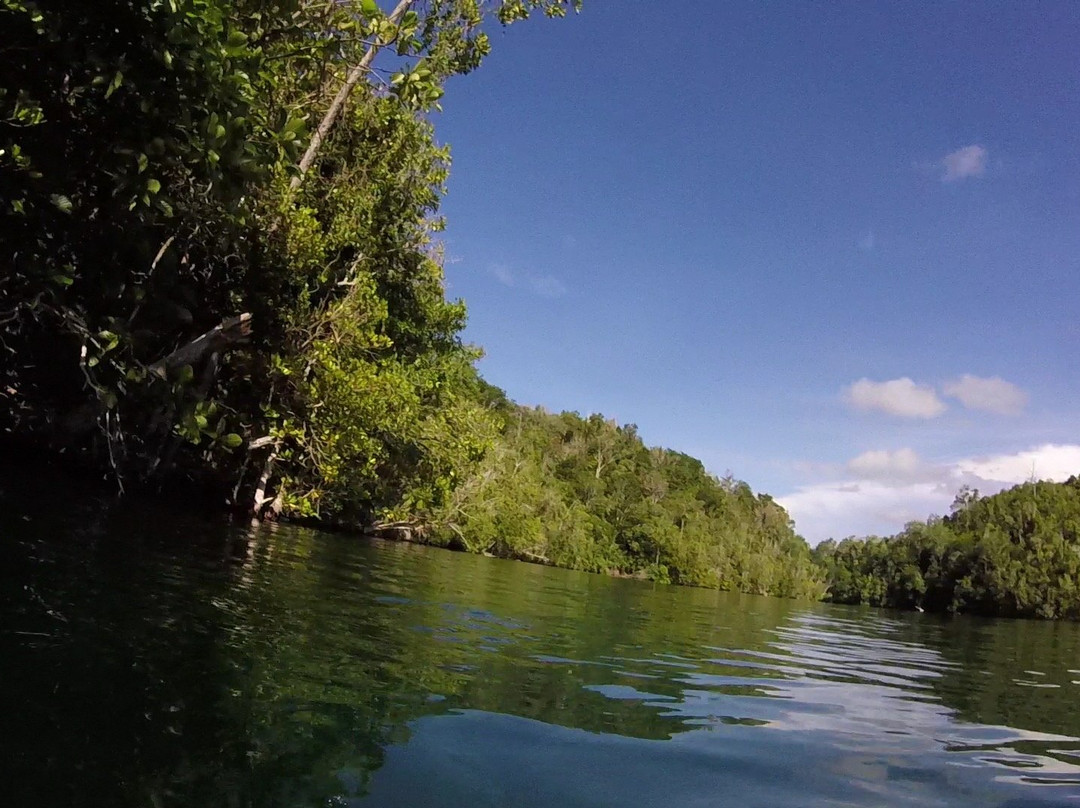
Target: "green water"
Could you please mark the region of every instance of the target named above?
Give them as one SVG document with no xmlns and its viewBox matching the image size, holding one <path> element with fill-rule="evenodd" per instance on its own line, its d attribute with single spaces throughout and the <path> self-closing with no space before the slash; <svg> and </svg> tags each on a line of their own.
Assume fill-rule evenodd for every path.
<svg viewBox="0 0 1080 808">
<path fill-rule="evenodd" d="M 707 806 L 1080 805 L 1080 625 L 935 617 L 819 605 L 661 586 L 284 527 L 247 531 L 153 509 L 120 509 L 94 500 L 48 512 L 9 488 L 0 494 L 0 794 L 12 806 L 356 806 Z"/>
</svg>

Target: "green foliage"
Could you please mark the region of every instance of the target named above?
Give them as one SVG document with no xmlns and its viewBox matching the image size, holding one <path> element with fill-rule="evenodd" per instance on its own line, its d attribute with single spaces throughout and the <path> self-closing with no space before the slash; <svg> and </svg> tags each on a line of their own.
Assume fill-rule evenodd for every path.
<svg viewBox="0 0 1080 808">
<path fill-rule="evenodd" d="M 103 0 L 93 3 L 3 0 L 0 11 L 0 223 L 5 270 L 0 287 L 0 430 L 23 441 L 62 450 L 121 478 L 164 486 L 179 478 L 197 479 L 240 506 L 258 497 L 286 514 L 350 520 L 405 519 L 439 505 L 491 440 L 492 419 L 473 399 L 476 351 L 460 342 L 465 307 L 445 299 L 438 250 L 431 242 L 449 159 L 417 112 L 437 102 L 445 78 L 475 69 L 491 47 L 481 25 L 488 15 L 507 23 L 539 11 L 558 16 L 566 0 L 487 4 L 469 0 L 418 1 L 398 17 L 367 0 Z M 318 138 L 319 125 L 341 87 L 352 87 L 345 114 L 329 116 Z M 377 60 L 355 87 L 345 79 L 360 66 L 389 54 L 386 68 Z M 386 88 L 381 77 L 392 68 L 407 77 Z M 301 155 L 316 158 L 301 180 Z"/>
<path fill-rule="evenodd" d="M 121 477 L 167 484 L 178 477 L 207 482 L 220 498 L 291 516 L 368 526 L 392 523 L 471 550 L 698 586 L 808 597 L 821 593 L 817 573 L 783 509 L 736 480 L 714 480 L 692 457 L 644 447 L 632 426 L 517 408 L 475 375 L 476 350 L 461 343 L 465 306 L 446 299 L 435 233 L 450 157 L 419 112 L 438 105 L 445 79 L 474 70 L 491 49 L 484 19 L 506 25 L 538 13 L 556 17 L 580 6 L 578 0 L 428 0 L 399 6 L 390 14 L 371 0 L 106 0 L 91 4 L 2 0 L 0 19 L 7 39 L 0 53 L 0 247 L 8 272 L 0 281 L 0 421 L 6 433 L 66 451 Z M 343 88 L 349 95 L 343 108 L 332 101 Z"/>
<path fill-rule="evenodd" d="M 846 539 L 838 543 L 831 540 L 816 547 L 813 553 L 828 575 L 828 598 L 837 602 L 1019 617 L 1080 618 L 1080 478 L 1074 477 L 1064 483 L 1030 482 L 986 498 L 966 488 L 958 494 L 950 517 L 911 523 L 898 535 L 888 539 Z"/>
<path fill-rule="evenodd" d="M 269 431 L 278 445 L 283 512 L 353 523 L 410 517 L 441 502 L 463 471 L 483 453 L 494 427 L 482 409 L 469 398 L 477 352 L 462 345 L 458 337 L 466 316 L 462 303 L 445 300 L 442 270 L 428 241 L 447 172 L 448 152 L 435 146 L 431 127 L 394 102 L 362 88 L 323 155 L 320 174 L 293 192 L 282 174 L 269 207 L 276 226 L 267 246 L 259 289 L 278 288 L 259 315 L 274 338 L 268 402 Z"/>
<path fill-rule="evenodd" d="M 794 533 L 787 513 L 768 496 L 754 494 L 746 484 L 730 478 L 717 479 L 708 474 L 698 460 L 676 452 L 645 447 L 633 425 L 619 426 L 597 414 L 584 419 L 575 413 L 550 414 L 542 410 L 513 407 L 495 399 L 493 409 L 502 413 L 506 423 L 496 447 L 454 493 L 451 501 L 435 515 L 437 540 L 473 551 L 596 572 L 604 572 L 696 586 L 816 599 L 823 590 L 806 543 Z"/>
</svg>

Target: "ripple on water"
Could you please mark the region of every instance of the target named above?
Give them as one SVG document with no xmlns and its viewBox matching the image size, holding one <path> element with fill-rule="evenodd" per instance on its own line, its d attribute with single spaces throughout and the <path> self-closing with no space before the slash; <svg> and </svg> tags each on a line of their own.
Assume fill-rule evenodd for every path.
<svg viewBox="0 0 1080 808">
<path fill-rule="evenodd" d="M 225 561 L 181 536 L 137 554 L 103 552 L 97 544 L 52 546 L 47 537 L 5 547 L 25 554 L 0 570 L 15 604 L 0 632 L 0 658 L 7 696 L 0 765 L 13 804 L 140 806 L 158 804 L 187 808 L 209 804 L 395 806 L 695 806 L 1080 805 L 1080 668 L 1080 626 L 953 619 L 820 606 L 644 584 L 398 545 L 375 544 L 280 527 L 245 538 L 241 554 Z"/>
</svg>

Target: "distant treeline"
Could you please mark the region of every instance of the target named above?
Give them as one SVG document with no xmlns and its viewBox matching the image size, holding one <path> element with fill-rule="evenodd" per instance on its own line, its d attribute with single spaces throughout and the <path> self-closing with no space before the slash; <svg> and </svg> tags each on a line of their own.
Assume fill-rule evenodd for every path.
<svg viewBox="0 0 1080 808">
<path fill-rule="evenodd" d="M 829 601 L 843 603 L 1015 617 L 1080 618 L 1080 478 L 1075 476 L 1063 483 L 1030 482 L 985 498 L 975 490 L 964 489 L 958 495 L 949 516 L 910 523 L 900 534 L 890 538 L 828 540 L 814 549 L 814 560 L 826 570 Z"/>
</svg>

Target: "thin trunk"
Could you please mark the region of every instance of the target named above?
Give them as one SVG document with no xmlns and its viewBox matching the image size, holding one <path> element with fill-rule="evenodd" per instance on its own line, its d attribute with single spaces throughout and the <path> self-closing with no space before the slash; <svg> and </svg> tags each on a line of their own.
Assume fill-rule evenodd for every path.
<svg viewBox="0 0 1080 808">
<path fill-rule="evenodd" d="M 183 438 L 179 435 L 170 432 L 163 446 L 166 446 L 164 456 L 160 450 L 150 469 L 150 473 L 165 476 L 169 473 L 176 455 L 183 442 Z M 215 351 L 209 357 L 196 392 L 197 400 L 201 401 L 205 400 L 216 377 L 219 366 L 220 354 Z M 175 411 L 170 409 L 170 419 L 175 415 Z"/>
<path fill-rule="evenodd" d="M 349 70 L 344 83 L 337 93 L 313 135 L 310 143 L 298 166 L 299 171 L 290 182 L 290 190 L 295 191 L 301 184 L 307 172 L 314 163 L 322 146 L 334 125 L 352 91 L 369 69 L 376 55 L 382 46 L 377 44 L 371 46 L 365 53 L 358 64 Z M 389 16 L 388 20 L 396 25 L 415 0 L 401 0 Z"/>
<path fill-rule="evenodd" d="M 264 465 L 263 470 L 253 496 L 251 510 L 253 522 L 257 522 L 268 499 L 266 492 L 272 473 L 274 463 L 276 459 L 276 452 L 272 452 L 267 459 Z"/>
<path fill-rule="evenodd" d="M 237 480 L 232 492 L 230 503 L 234 507 L 237 503 L 240 490 L 250 462 L 251 457 L 250 453 L 246 453 L 240 470 L 237 476 Z"/>
<path fill-rule="evenodd" d="M 175 234 L 168 237 L 162 245 L 153 260 L 149 270 L 143 283 L 144 289 L 149 286 L 150 281 L 153 275 L 168 249 L 175 240 L 176 236 Z M 128 318 L 127 322 L 128 326 L 131 326 L 149 295 L 144 293 L 144 296 L 139 300 Z"/>
<path fill-rule="evenodd" d="M 266 435 L 249 442 L 242 466 L 232 493 L 232 501 L 234 505 L 238 504 L 241 490 L 243 486 L 244 478 L 253 459 L 254 453 L 260 449 L 270 446 L 274 447 L 270 462 L 276 457 L 277 439 L 270 435 Z M 265 465 L 263 474 L 258 485 L 259 489 L 253 496 L 249 511 L 255 515 L 265 500 L 265 489 L 268 483 L 268 478 Z"/>
</svg>

